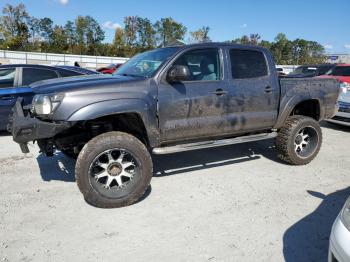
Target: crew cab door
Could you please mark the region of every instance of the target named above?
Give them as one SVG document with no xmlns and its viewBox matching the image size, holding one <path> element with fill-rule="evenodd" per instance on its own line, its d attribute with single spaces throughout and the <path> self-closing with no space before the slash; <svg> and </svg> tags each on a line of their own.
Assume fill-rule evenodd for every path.
<svg viewBox="0 0 350 262">
<path fill-rule="evenodd" d="M 272 59 L 260 50 L 252 48 L 243 49 L 237 48 L 227 48 L 227 54 L 229 65 L 229 93 L 230 105 L 227 112 L 229 120 L 232 124 L 232 132 L 242 132 L 255 131 L 272 128 L 276 121 L 278 113 L 279 95 L 279 86 L 277 77 Z"/>
<path fill-rule="evenodd" d="M 208 137 L 217 136 L 223 130 L 225 123 L 224 117 L 226 108 L 225 105 L 225 100 L 228 92 L 227 87 L 227 82 L 224 77 L 223 70 L 223 54 L 221 49 L 217 48 L 199 48 L 186 51 L 176 58 L 163 74 L 158 87 L 158 110 L 161 142 L 169 142 L 179 140 L 183 141 Z M 167 82 L 167 74 L 175 64 L 188 67 L 190 74 L 190 80 L 172 83 Z"/>
</svg>

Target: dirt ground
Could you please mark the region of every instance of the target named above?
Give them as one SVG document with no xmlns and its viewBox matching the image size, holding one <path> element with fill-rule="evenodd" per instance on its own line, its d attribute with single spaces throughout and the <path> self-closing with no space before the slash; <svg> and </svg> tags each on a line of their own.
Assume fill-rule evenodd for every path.
<svg viewBox="0 0 350 262">
<path fill-rule="evenodd" d="M 300 261 L 326 261 L 328 249 L 328 239 L 332 224 L 350 192 L 350 159 L 349 155 L 350 141 L 350 128 L 323 124 L 324 143 L 318 157 L 310 165 L 298 167 L 286 165 L 278 160 L 271 140 L 204 150 L 154 157 L 155 171 L 151 186 L 142 200 L 131 206 L 118 209 L 99 209 L 86 204 L 76 185 L 74 177 L 74 162 L 59 153 L 52 158 L 47 158 L 39 154 L 36 147 L 31 147 L 31 153 L 25 157 L 7 134 L 0 135 L 0 261 Z"/>
</svg>

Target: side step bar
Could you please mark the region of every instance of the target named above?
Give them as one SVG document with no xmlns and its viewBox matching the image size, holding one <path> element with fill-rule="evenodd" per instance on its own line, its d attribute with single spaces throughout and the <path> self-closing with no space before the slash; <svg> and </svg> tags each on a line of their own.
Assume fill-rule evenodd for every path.
<svg viewBox="0 0 350 262">
<path fill-rule="evenodd" d="M 158 147 L 153 149 L 152 152 L 157 155 L 166 154 L 176 153 L 179 152 L 195 150 L 207 148 L 223 146 L 227 145 L 238 144 L 248 142 L 256 141 L 273 138 L 277 136 L 277 132 L 273 132 L 269 133 L 266 133 L 250 135 L 233 138 L 219 140 L 215 140 L 200 142 L 184 144 L 166 147 Z"/>
</svg>

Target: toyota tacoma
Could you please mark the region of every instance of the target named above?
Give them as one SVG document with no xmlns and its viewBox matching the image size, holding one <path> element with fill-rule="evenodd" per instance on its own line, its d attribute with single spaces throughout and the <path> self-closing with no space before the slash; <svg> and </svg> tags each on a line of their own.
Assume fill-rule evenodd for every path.
<svg viewBox="0 0 350 262">
<path fill-rule="evenodd" d="M 76 182 L 86 201 L 94 206 L 108 208 L 130 205 L 142 197 L 150 183 L 153 173 L 152 154 L 165 154 L 274 138 L 278 155 L 284 161 L 293 165 L 303 165 L 309 163 L 319 152 L 322 140 L 322 134 L 319 121 L 333 117 L 337 110 L 337 101 L 340 89 L 338 81 L 331 79 L 279 79 L 272 56 L 268 50 L 255 46 L 236 45 L 221 43 L 204 43 L 190 45 L 165 47 L 139 54 L 129 60 L 112 76 L 88 76 L 38 82 L 31 86 L 36 94 L 29 105 L 23 104 L 20 98 L 16 103 L 9 128 L 12 133 L 14 141 L 18 143 L 25 154 L 29 152 L 27 142 L 36 141 L 42 153 L 51 156 L 58 150 L 71 157 L 77 158 L 75 170 Z"/>
</svg>

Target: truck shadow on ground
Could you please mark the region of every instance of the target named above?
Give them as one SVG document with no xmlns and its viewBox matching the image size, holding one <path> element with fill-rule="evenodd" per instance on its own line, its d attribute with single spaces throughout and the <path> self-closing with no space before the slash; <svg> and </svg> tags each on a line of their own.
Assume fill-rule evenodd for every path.
<svg viewBox="0 0 350 262">
<path fill-rule="evenodd" d="M 270 139 L 261 141 L 213 148 L 164 155 L 153 155 L 154 169 L 154 177 L 161 177 L 178 174 L 221 166 L 237 164 L 244 162 L 257 160 L 264 157 L 275 162 L 286 164 L 277 158 L 277 154 L 274 147 L 274 140 Z"/>
<path fill-rule="evenodd" d="M 57 180 L 67 182 L 75 182 L 75 177 L 74 173 L 75 169 L 75 160 L 71 159 L 67 157 L 63 154 L 58 152 L 52 157 L 47 157 L 43 154 L 39 154 L 37 158 L 38 165 L 40 169 L 40 174 L 43 180 L 48 182 L 53 180 Z"/>
<path fill-rule="evenodd" d="M 12 134 L 6 131 L 0 131 L 0 137 L 8 136 L 12 136 L 10 135 Z"/>
<path fill-rule="evenodd" d="M 289 262 L 296 261 L 300 262 L 307 261 L 327 261 L 329 240 L 332 224 L 339 213 L 350 193 L 350 186 L 341 190 L 325 195 L 319 192 L 312 191 L 308 191 L 309 194 L 315 197 L 322 199 L 322 202 L 316 210 L 288 228 L 283 237 L 283 252 L 285 261 Z"/>
<path fill-rule="evenodd" d="M 277 158 L 272 139 L 268 140 L 251 143 L 240 144 L 222 147 L 192 151 L 166 155 L 153 155 L 154 169 L 154 177 L 159 177 L 184 173 L 204 169 L 212 168 L 220 166 L 235 164 L 259 159 L 263 156 L 273 161 L 284 163 Z M 47 157 L 42 154 L 38 155 L 37 160 L 41 176 L 44 181 L 50 181 L 55 180 L 67 182 L 75 182 L 74 170 L 75 168 L 75 160 L 69 158 L 57 151 L 53 157 Z"/>
<path fill-rule="evenodd" d="M 346 132 L 350 132 L 350 127 L 332 123 L 324 121 L 323 120 L 320 124 L 322 128 L 332 129 L 334 130 Z"/>
</svg>

